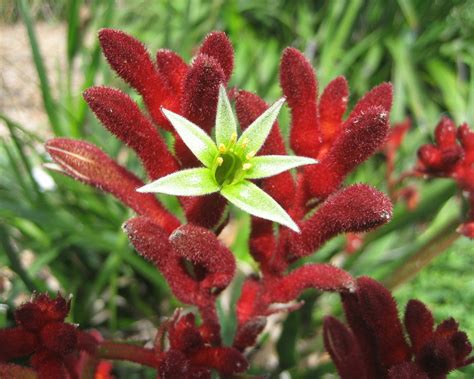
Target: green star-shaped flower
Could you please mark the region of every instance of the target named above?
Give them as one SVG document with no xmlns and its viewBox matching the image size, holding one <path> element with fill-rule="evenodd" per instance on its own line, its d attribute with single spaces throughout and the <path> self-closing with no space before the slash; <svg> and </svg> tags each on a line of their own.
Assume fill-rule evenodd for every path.
<svg viewBox="0 0 474 379">
<path fill-rule="evenodd" d="M 318 163 L 317 161 L 307 157 L 279 155 L 255 156 L 263 145 L 272 127 L 285 100 L 281 98 L 261 115 L 237 138 L 237 124 L 225 88 L 220 85 L 215 128 L 216 143 L 199 127 L 183 117 L 163 108 L 162 111 L 187 146 L 205 167 L 182 170 L 163 177 L 138 189 L 139 192 L 154 192 L 182 196 L 196 196 L 218 192 L 236 206 L 253 215 L 280 223 L 298 232 L 299 228 L 287 213 L 275 200 L 248 179 L 259 179 L 269 177 L 302 165 Z"/>
</svg>

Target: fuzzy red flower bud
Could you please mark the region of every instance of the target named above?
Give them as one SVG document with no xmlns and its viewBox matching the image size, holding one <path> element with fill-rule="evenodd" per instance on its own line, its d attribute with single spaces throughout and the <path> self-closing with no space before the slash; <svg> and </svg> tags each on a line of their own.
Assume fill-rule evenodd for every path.
<svg viewBox="0 0 474 379">
<path fill-rule="evenodd" d="M 318 119 L 318 113 L 316 101 L 318 89 L 314 71 L 311 65 L 301 52 L 294 48 L 286 48 L 282 55 L 280 67 L 280 82 L 283 92 L 287 99 L 288 105 L 291 109 L 292 121 L 290 133 L 290 146 L 297 155 L 317 158 L 321 142 L 320 129 Z"/>
<path fill-rule="evenodd" d="M 182 96 L 184 79 L 188 70 L 188 66 L 179 55 L 172 51 L 167 49 L 161 49 L 157 51 L 156 58 L 156 62 L 157 68 L 163 77 L 167 79 L 168 82 L 173 91 L 178 95 L 178 97 Z"/>
<path fill-rule="evenodd" d="M 345 271 L 329 264 L 308 264 L 294 270 L 271 286 L 270 295 L 272 302 L 279 303 L 285 303 L 296 299 L 304 289 L 313 288 L 323 291 L 354 292 L 355 288 L 355 282 L 351 275 Z"/>
<path fill-rule="evenodd" d="M 348 379 L 353 378 L 353 374 L 356 373 L 362 378 L 366 378 L 366 368 L 363 361 L 363 357 L 355 337 L 349 328 L 333 317 L 326 317 L 324 320 L 324 330 L 323 328 L 324 345 L 330 355 L 332 360 L 336 366 L 341 379 Z"/>
<path fill-rule="evenodd" d="M 340 130 L 344 113 L 345 113 L 349 95 L 348 83 L 344 77 L 340 76 L 333 80 L 332 80 L 324 90 L 321 96 L 319 104 L 319 123 L 323 139 L 324 146 L 330 146 Z"/>
<path fill-rule="evenodd" d="M 87 142 L 68 139 L 66 138 L 56 138 L 46 142 L 46 148 L 49 153 L 55 162 L 59 164 L 65 173 L 80 181 L 101 189 L 112 194 L 139 214 L 147 215 L 169 232 L 173 230 L 179 225 L 179 221 L 165 209 L 156 199 L 153 195 L 139 193 L 135 190 L 143 185 L 143 182 L 130 172 L 123 167 L 119 165 L 97 147 Z"/>
<path fill-rule="evenodd" d="M 350 118 L 343 127 L 345 131 L 338 135 L 333 144 L 320 164 L 308 166 L 305 170 L 310 192 L 313 196 L 322 199 L 326 197 L 339 187 L 346 175 L 371 156 L 384 143 L 387 136 L 389 127 L 388 118 L 388 112 L 381 106 L 367 108 L 367 109 L 356 116 Z"/>
<path fill-rule="evenodd" d="M 363 232 L 384 224 L 390 220 L 392 212 L 392 205 L 389 199 L 382 193 L 367 185 L 357 184 L 341 190 L 328 198 L 311 218 L 302 224 L 300 234 L 295 234 L 290 240 L 290 253 L 292 257 L 300 257 L 311 253 L 329 239 L 340 233 L 347 232 Z"/>
<path fill-rule="evenodd" d="M 204 54 L 213 58 L 218 62 L 223 71 L 225 75 L 225 81 L 228 82 L 232 74 L 234 63 L 234 54 L 232 44 L 231 42 L 224 32 L 210 32 L 205 38 L 199 50 L 199 54 Z"/>
<path fill-rule="evenodd" d="M 154 180 L 178 170 L 178 164 L 168 149 L 158 132 L 152 125 L 143 115 L 134 101 L 127 95 L 121 91 L 105 87 L 94 87 L 84 91 L 84 97 L 91 109 L 106 128 L 134 150 L 143 163 L 150 179 Z"/>
<path fill-rule="evenodd" d="M 38 341 L 36 335 L 33 333 L 20 327 L 0 329 L 0 362 L 7 361 L 29 355 L 38 347 Z"/>
<path fill-rule="evenodd" d="M 357 117 L 361 115 L 371 108 L 376 107 L 381 107 L 384 112 L 388 114 L 391 109 L 393 98 L 393 91 L 391 83 L 382 83 L 372 89 L 359 100 L 349 116 L 349 119 Z"/>
<path fill-rule="evenodd" d="M 227 375 L 238 373 L 246 371 L 248 367 L 248 363 L 244 356 L 237 350 L 233 348 L 219 347 L 204 347 L 191 355 L 190 360 L 194 365 L 212 368 L 218 371 L 222 374 Z"/>
<path fill-rule="evenodd" d="M 176 103 L 171 96 L 171 91 L 168 84 L 155 67 L 148 52 L 141 42 L 121 31 L 109 29 L 102 29 L 99 33 L 99 40 L 104 54 L 112 68 L 129 84 L 139 92 L 143 97 L 149 111 L 156 123 L 170 130 L 171 127 L 169 123 L 161 112 L 161 106 L 165 106 L 167 109 L 176 110 Z"/>
<path fill-rule="evenodd" d="M 427 343 L 434 333 L 434 320 L 432 314 L 422 302 L 417 300 L 410 300 L 407 305 L 405 312 L 404 321 L 405 327 L 408 333 L 413 351 L 416 355 L 422 346 Z"/>
</svg>

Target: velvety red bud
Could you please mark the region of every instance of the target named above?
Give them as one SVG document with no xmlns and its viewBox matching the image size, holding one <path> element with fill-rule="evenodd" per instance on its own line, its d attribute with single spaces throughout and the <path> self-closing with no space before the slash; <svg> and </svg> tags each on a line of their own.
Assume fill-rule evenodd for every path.
<svg viewBox="0 0 474 379">
<path fill-rule="evenodd" d="M 107 129 L 135 151 L 140 159 L 142 161 L 150 179 L 154 180 L 178 170 L 179 166 L 174 158 L 171 154 L 158 132 L 141 112 L 136 103 L 127 95 L 121 91 L 105 87 L 94 87 L 84 91 L 84 97 L 92 110 Z"/>
<path fill-rule="evenodd" d="M 388 112 L 382 107 L 378 106 L 366 109 L 365 111 L 347 121 L 344 126 L 344 131 L 338 135 L 333 144 L 320 164 L 312 165 L 305 168 L 305 176 L 309 184 L 308 189 L 313 196 L 321 199 L 326 197 L 339 187 L 346 175 L 367 159 L 384 144 L 389 129 Z"/>
<path fill-rule="evenodd" d="M 55 162 L 59 164 L 65 173 L 78 180 L 112 194 L 139 214 L 149 216 L 166 230 L 170 232 L 179 226 L 179 221 L 160 204 L 153 195 L 140 193 L 135 190 L 143 185 L 143 182 L 130 172 L 118 164 L 96 146 L 87 142 L 62 138 L 56 138 L 46 142 L 46 149 Z"/>
<path fill-rule="evenodd" d="M 411 342 L 411 346 L 414 354 L 417 354 L 423 345 L 427 343 L 433 335 L 434 329 L 434 321 L 432 313 L 428 309 L 421 301 L 415 300 L 410 300 L 406 307 L 404 319 L 404 324 Z"/>
<path fill-rule="evenodd" d="M 323 328 L 324 346 L 329 353 L 336 367 L 341 379 L 352 379 L 355 372 L 361 378 L 366 378 L 367 376 L 366 369 L 360 348 L 355 337 L 349 328 L 333 317 L 326 317 L 324 320 L 324 330 Z"/>
<path fill-rule="evenodd" d="M 391 83 L 382 83 L 372 89 L 360 99 L 354 108 L 349 117 L 348 121 L 352 118 L 358 117 L 368 111 L 374 107 L 381 107 L 386 114 L 390 113 L 393 97 L 393 89 Z"/>
<path fill-rule="evenodd" d="M 225 80 L 227 84 L 232 74 L 234 62 L 234 54 L 232 44 L 231 42 L 224 32 L 210 32 L 205 38 L 199 50 L 199 54 L 204 54 L 209 56 L 215 59 L 219 64 L 223 71 L 225 75 Z"/>
<path fill-rule="evenodd" d="M 389 199 L 386 195 L 367 185 L 359 184 L 343 189 L 330 196 L 321 206 L 313 216 L 302 224 L 300 234 L 296 234 L 289 240 L 290 248 L 290 260 L 292 259 L 310 254 L 329 239 L 340 233 L 347 232 L 363 232 L 384 224 L 390 220 L 392 213 L 392 205 Z"/>
<path fill-rule="evenodd" d="M 317 84 L 314 71 L 310 63 L 301 52 L 294 48 L 289 47 L 284 50 L 281 60 L 280 67 L 280 82 L 283 92 L 287 99 L 288 105 L 291 110 L 291 115 L 290 146 L 297 155 L 317 158 L 321 142 L 321 138 L 316 100 L 317 98 Z"/>
<path fill-rule="evenodd" d="M 171 245 L 168 240 L 168 234 L 158 225 L 151 220 L 145 217 L 139 217 L 128 220 L 123 226 L 131 242 L 139 254 L 156 265 L 167 281 L 175 296 L 184 303 L 189 304 L 195 304 L 195 299 L 197 291 L 197 284 L 186 272 L 179 258 L 175 254 Z"/>
<path fill-rule="evenodd" d="M 273 284 L 268 292 L 273 303 L 285 303 L 296 299 L 304 289 L 313 288 L 323 291 L 352 292 L 355 290 L 355 281 L 349 273 L 341 269 L 329 264 L 310 264 L 299 267 Z"/>
<path fill-rule="evenodd" d="M 183 60 L 179 55 L 174 52 L 170 50 L 165 49 L 161 49 L 157 51 L 156 58 L 156 64 L 158 70 L 164 78 L 166 78 L 175 95 L 179 97 L 182 95 L 184 81 L 188 68 L 187 64 Z"/>
<path fill-rule="evenodd" d="M 430 378 L 438 378 L 443 377 L 456 367 L 455 351 L 448 341 L 443 339 L 433 339 L 430 343 L 423 346 L 416 358 L 417 364 L 427 373 Z"/>
<path fill-rule="evenodd" d="M 219 347 L 204 347 L 191 355 L 190 359 L 193 364 L 198 366 L 202 366 L 215 369 L 220 373 L 226 375 L 243 372 L 247 370 L 248 366 L 248 363 L 244 356 L 237 350 L 233 348 Z"/>
<path fill-rule="evenodd" d="M 131 36 L 121 31 L 109 29 L 102 29 L 99 33 L 99 40 L 104 54 L 112 68 L 128 83 L 142 95 L 149 111 L 154 120 L 160 125 L 170 130 L 171 127 L 169 123 L 161 112 L 161 106 L 173 110 L 177 110 L 175 99 L 171 96 L 171 91 L 166 81 L 156 69 L 149 54 L 143 44 Z"/>
<path fill-rule="evenodd" d="M 372 331 L 377 344 L 377 349 L 380 361 L 384 367 L 388 368 L 394 365 L 401 363 L 410 359 L 410 350 L 405 340 L 401 323 L 398 317 L 398 312 L 396 304 L 390 292 L 378 282 L 368 277 L 360 277 L 357 281 L 357 294 L 363 317 L 369 327 Z"/>
<path fill-rule="evenodd" d="M 41 340 L 43 345 L 51 351 L 61 355 L 65 355 L 72 352 L 76 349 L 77 345 L 77 338 L 76 329 L 73 325 L 65 323 L 59 322 L 47 324 L 41 331 Z"/>
<path fill-rule="evenodd" d="M 201 266 L 204 270 L 204 276 L 198 279 L 203 280 L 200 284 L 202 289 L 211 291 L 216 294 L 225 288 L 229 284 L 233 277 L 235 270 L 235 260 L 233 255 L 217 238 L 212 232 L 204 228 L 193 225 L 187 224 L 176 229 L 170 236 L 169 240 L 175 251 L 180 257 L 187 259 L 197 266 Z"/>
<path fill-rule="evenodd" d="M 242 352 L 245 348 L 256 345 L 255 344 L 258 336 L 264 329 L 266 325 L 266 317 L 259 316 L 253 318 L 241 325 L 239 324 L 234 338 L 233 347 Z"/>
<path fill-rule="evenodd" d="M 435 129 L 435 140 L 437 145 L 442 148 L 449 147 L 457 144 L 456 139 L 457 129 L 455 124 L 450 118 L 446 117 L 442 117 L 441 121 L 439 123 Z"/>
<path fill-rule="evenodd" d="M 214 58 L 204 54 L 201 54 L 196 57 L 187 73 L 184 84 L 184 89 L 182 103 L 182 113 L 184 117 L 193 122 L 204 130 L 209 133 L 215 124 L 219 87 L 221 83 L 225 84 L 225 74 L 218 61 Z"/>
<path fill-rule="evenodd" d="M 0 329 L 0 361 L 7 361 L 29 355 L 34 352 L 38 345 L 36 335 L 22 328 L 7 328 L 5 329 Z"/>
<path fill-rule="evenodd" d="M 388 378 L 391 379 L 429 379 L 428 375 L 416 364 L 412 362 L 405 362 L 390 368 L 388 374 Z"/>
<path fill-rule="evenodd" d="M 236 99 L 236 110 L 241 128 L 244 130 L 264 112 L 267 110 L 268 106 L 258 95 L 242 90 L 238 92 Z M 288 170 L 282 173 L 262 180 L 262 188 L 268 193 L 281 205 L 287 210 L 293 199 L 295 188 L 293 177 Z M 270 133 L 261 149 L 259 150 L 258 155 L 287 155 L 285 145 L 277 122 L 275 122 L 271 129 Z"/>
<path fill-rule="evenodd" d="M 70 305 L 70 301 L 65 300 L 59 293 L 55 299 L 51 298 L 48 294 L 39 294 L 34 296 L 32 300 L 23 304 L 15 310 L 15 319 L 18 325 L 30 331 L 37 331 L 43 327 L 47 322 L 63 321 L 69 313 Z"/>
<path fill-rule="evenodd" d="M 323 92 L 320 99 L 319 106 L 319 122 L 324 144 L 330 144 L 331 142 L 339 131 L 342 124 L 342 118 L 346 110 L 349 94 L 349 90 L 347 80 L 342 76 L 340 76 L 330 82 Z"/>
<path fill-rule="evenodd" d="M 429 168 L 436 168 L 440 166 L 442 157 L 440 152 L 435 146 L 428 144 L 427 144 L 420 147 L 417 153 L 419 158 L 423 164 Z"/>
</svg>

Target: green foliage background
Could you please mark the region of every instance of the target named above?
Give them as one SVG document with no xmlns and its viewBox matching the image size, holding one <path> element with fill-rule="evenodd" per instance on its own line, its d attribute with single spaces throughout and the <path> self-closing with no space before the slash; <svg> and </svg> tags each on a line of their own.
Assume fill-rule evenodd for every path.
<svg viewBox="0 0 474 379">
<path fill-rule="evenodd" d="M 140 169 L 137 160 L 100 126 L 88 110 L 73 81 L 78 79 L 82 89 L 102 83 L 129 91 L 107 66 L 95 38 L 85 38 L 104 26 L 125 30 L 144 42 L 151 52 L 164 47 L 177 51 L 188 61 L 204 36 L 210 31 L 218 29 L 227 32 L 235 47 L 235 70 L 230 85 L 254 91 L 269 101 L 280 96 L 278 69 L 281 52 L 287 46 L 298 47 L 313 62 L 321 89 L 337 75 L 345 75 L 351 87 L 351 105 L 375 84 L 390 80 L 396 89 L 391 121 L 398 122 L 411 116 L 413 127 L 399 154 L 396 170 L 400 172 L 414 165 L 417 147 L 430 140 L 440 114 L 448 114 L 458 123 L 466 121 L 474 126 L 474 1 L 373 0 L 309 1 L 194 0 L 164 1 L 6 0 L 0 4 L 0 16 L 3 23 L 23 22 L 27 27 L 50 134 L 86 139 L 97 144 L 137 173 Z M 48 161 L 39 137 L 4 115 L 0 116 L 9 132 L 2 140 L 0 152 L 0 266 L 12 269 L 12 287 L 0 293 L 1 300 L 9 309 L 0 314 L 0 327 L 10 325 L 13 300 L 34 290 L 53 290 L 45 279 L 55 277 L 63 292 L 74 294 L 72 320 L 85 328 L 96 327 L 115 337 L 135 337 L 146 328 L 137 320 L 149 320 L 156 325 L 177 306 L 161 276 L 132 250 L 119 225 L 132 215 L 112 198 L 57 174 L 51 174 L 56 182 L 55 191 L 43 191 L 33 175 L 34 168 Z M 393 222 L 370 235 L 361 252 L 349 258 L 343 266 L 356 275 L 370 275 L 392 286 L 400 284 L 394 292 L 402 310 L 409 298 L 418 298 L 429 305 L 438 321 L 453 315 L 474 341 L 474 321 L 471 315 L 474 303 L 474 247 L 472 241 L 458 238 L 448 248 L 437 251 L 417 276 L 394 275 L 397 269 L 410 264 L 424 248 L 437 245 L 445 235 L 450 235 L 462 218 L 462 205 L 454 185 L 445 180 L 418 182 L 422 201 L 416 212 L 409 212 L 403 204 L 397 204 Z M 288 368 L 294 378 L 320 377 L 335 370 L 331 365 L 323 364 L 308 370 L 305 359 L 310 353 L 322 351 L 319 327 L 323 316 L 340 312 L 337 297 L 308 292 L 304 296 L 307 305 L 287 318 L 276 349 L 280 362 L 273 375 Z M 57 73 L 60 97 L 53 97 L 49 74 L 44 67 L 43 56 L 35 30 L 38 21 L 67 24 L 67 71 Z M 385 190 L 383 159 L 377 155 L 352 175 L 348 182 L 366 182 Z M 341 236 L 333 240 L 308 260 L 325 261 L 338 255 L 345 243 Z M 232 249 L 242 264 L 252 264 L 247 251 L 245 233 L 240 233 Z M 225 338 L 231 337 L 233 321 L 232 313 L 222 309 Z M 138 375 L 136 367 L 123 365 L 119 375 L 130 378 Z M 19 259 L 25 251 L 31 251 L 35 259 L 27 267 Z M 244 215 L 236 214 L 244 232 L 248 232 L 248 218 Z M 474 371 L 466 369 L 464 373 L 453 374 L 452 378 L 473 377 Z M 289 116 L 285 112 L 280 125 L 287 129 Z M 177 204 L 163 197 L 169 208 L 175 209 Z M 238 285 L 232 288 L 233 299 L 238 295 Z M 299 339 L 307 341 L 304 347 L 296 344 Z"/>
</svg>

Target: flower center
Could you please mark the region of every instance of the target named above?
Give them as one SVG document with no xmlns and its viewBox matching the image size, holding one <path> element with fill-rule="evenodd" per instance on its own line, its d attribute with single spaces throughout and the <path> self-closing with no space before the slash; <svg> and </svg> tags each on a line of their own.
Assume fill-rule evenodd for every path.
<svg viewBox="0 0 474 379">
<path fill-rule="evenodd" d="M 241 159 L 238 155 L 231 151 L 221 154 L 217 158 L 217 165 L 214 174 L 215 179 L 217 183 L 221 186 L 225 184 L 229 184 L 233 182 L 242 178 L 243 163 Z"/>
</svg>

